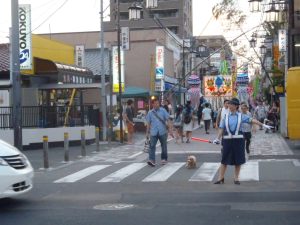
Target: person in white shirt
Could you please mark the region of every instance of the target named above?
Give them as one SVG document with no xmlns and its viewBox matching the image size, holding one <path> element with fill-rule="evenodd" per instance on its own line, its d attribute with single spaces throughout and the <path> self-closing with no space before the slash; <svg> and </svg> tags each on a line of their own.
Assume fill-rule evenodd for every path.
<svg viewBox="0 0 300 225">
<path fill-rule="evenodd" d="M 205 128 L 206 135 L 207 134 L 209 134 L 208 129 L 209 131 L 210 126 L 210 122 L 212 118 L 211 117 L 212 111 L 209 107 L 209 103 L 205 103 L 204 107 L 205 105 L 205 107 L 202 111 L 202 118 L 204 122 Z"/>
<path fill-rule="evenodd" d="M 220 123 L 225 117 L 225 115 L 229 113 L 228 103 L 229 101 L 230 100 L 226 99 L 225 98 L 223 108 L 220 109 L 218 113 L 218 115 L 216 121 L 217 128 L 219 127 Z"/>
</svg>

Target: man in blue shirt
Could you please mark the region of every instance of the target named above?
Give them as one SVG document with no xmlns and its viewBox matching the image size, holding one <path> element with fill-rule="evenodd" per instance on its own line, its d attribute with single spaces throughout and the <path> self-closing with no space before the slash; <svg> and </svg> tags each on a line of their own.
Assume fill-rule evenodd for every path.
<svg viewBox="0 0 300 225">
<path fill-rule="evenodd" d="M 148 139 L 150 135 L 150 142 L 149 159 L 147 163 L 150 166 L 154 167 L 155 165 L 155 159 L 156 145 L 158 140 L 160 141 L 162 150 L 161 155 L 161 162 L 163 165 L 167 163 L 168 158 L 167 149 L 167 145 L 168 129 L 171 128 L 171 124 L 169 120 L 169 113 L 162 107 L 160 107 L 160 104 L 158 99 L 153 99 L 152 102 L 153 109 L 149 111 L 146 117 L 147 125 L 146 134 Z"/>
</svg>

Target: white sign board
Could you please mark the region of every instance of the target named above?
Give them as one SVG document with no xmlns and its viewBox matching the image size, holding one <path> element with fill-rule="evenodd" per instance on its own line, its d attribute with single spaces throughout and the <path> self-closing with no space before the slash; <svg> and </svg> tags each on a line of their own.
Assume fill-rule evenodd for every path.
<svg viewBox="0 0 300 225">
<path fill-rule="evenodd" d="M 164 77 L 164 46 L 156 46 L 156 68 L 155 66 L 156 74 L 156 79 L 163 79 Z"/>
<path fill-rule="evenodd" d="M 84 67 L 84 66 L 85 50 L 84 45 L 79 45 L 75 46 L 75 57 L 76 65 L 80 67 Z"/>
<path fill-rule="evenodd" d="M 31 70 L 32 68 L 32 58 L 31 37 L 31 8 L 29 4 L 20 4 L 19 7 L 19 41 L 20 57 L 20 69 L 27 70 Z"/>
<path fill-rule="evenodd" d="M 113 81 L 113 92 L 118 93 L 119 93 L 119 66 L 118 68 L 119 61 L 118 52 L 118 48 L 117 46 L 113 46 L 112 49 L 112 57 Z M 123 93 L 125 89 L 124 78 L 124 51 L 121 50 L 120 54 L 121 58 L 121 62 L 120 60 L 121 66 L 121 81 L 122 91 Z"/>
<path fill-rule="evenodd" d="M 282 29 L 280 30 L 278 30 L 279 46 L 279 51 L 282 52 L 286 52 L 287 48 L 287 34 L 286 30 Z"/>
<path fill-rule="evenodd" d="M 9 99 L 10 95 L 9 97 L 9 91 L 7 90 L 0 90 L 0 107 L 8 107 L 10 106 Z"/>
<path fill-rule="evenodd" d="M 130 48 L 130 40 L 129 31 L 129 27 L 122 27 L 121 30 L 121 46 L 122 50 L 129 50 Z"/>
</svg>

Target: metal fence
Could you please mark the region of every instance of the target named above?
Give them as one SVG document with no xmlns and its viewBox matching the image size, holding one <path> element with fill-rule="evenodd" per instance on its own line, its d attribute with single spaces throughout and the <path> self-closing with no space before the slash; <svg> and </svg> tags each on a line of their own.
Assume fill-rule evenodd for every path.
<svg viewBox="0 0 300 225">
<path fill-rule="evenodd" d="M 77 106 L 71 106 L 69 109 L 69 113 L 67 113 L 68 109 L 68 106 L 26 106 L 22 107 L 22 126 L 26 128 L 44 128 L 59 127 L 64 126 L 66 121 L 66 126 L 70 127 L 75 126 L 80 126 L 91 125 L 100 126 L 99 115 L 99 106 L 93 105 L 81 105 Z M 0 129 L 9 129 L 13 128 L 13 107 L 0 107 Z"/>
</svg>

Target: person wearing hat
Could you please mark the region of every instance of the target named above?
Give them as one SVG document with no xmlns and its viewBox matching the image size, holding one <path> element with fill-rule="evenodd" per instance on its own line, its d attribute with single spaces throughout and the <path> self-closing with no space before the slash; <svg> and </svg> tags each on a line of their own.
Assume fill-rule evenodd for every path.
<svg viewBox="0 0 300 225">
<path fill-rule="evenodd" d="M 241 123 L 250 123 L 264 126 L 267 129 L 271 129 L 272 127 L 264 124 L 252 118 L 248 115 L 238 112 L 238 108 L 240 104 L 238 98 L 232 98 L 228 103 L 229 113 L 225 115 L 225 116 L 220 123 L 219 130 L 217 138 L 212 142 L 219 145 L 220 139 L 223 135 L 222 141 L 223 147 L 222 154 L 221 165 L 219 169 L 219 173 L 218 180 L 214 184 L 224 184 L 224 176 L 228 165 L 235 165 L 234 178 L 234 184 L 240 185 L 239 176 L 241 165 L 245 163 L 245 143 L 243 135 L 241 128 Z"/>
</svg>

